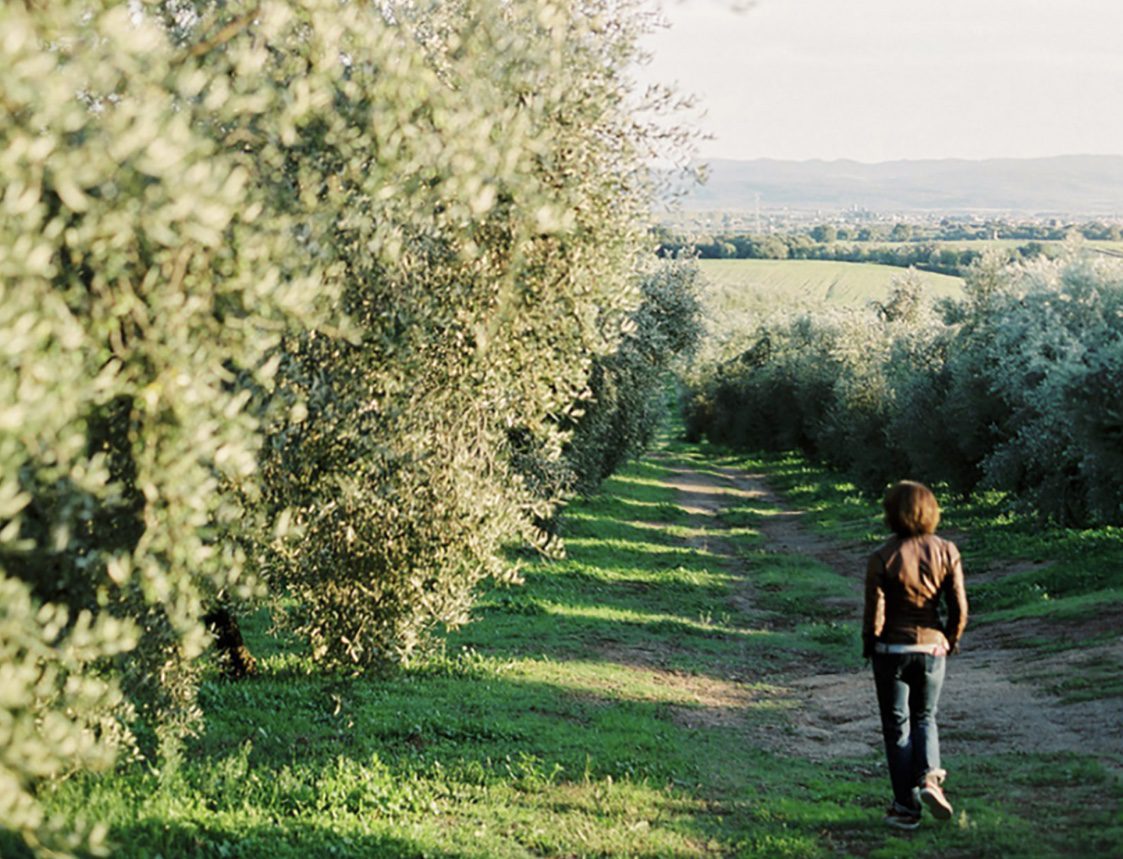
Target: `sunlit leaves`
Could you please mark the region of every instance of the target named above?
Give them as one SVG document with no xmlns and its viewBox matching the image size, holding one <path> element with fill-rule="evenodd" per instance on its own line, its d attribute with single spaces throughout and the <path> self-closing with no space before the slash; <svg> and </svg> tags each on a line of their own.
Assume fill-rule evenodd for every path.
<svg viewBox="0 0 1123 859">
<path fill-rule="evenodd" d="M 537 537 L 534 525 L 557 499 L 534 492 L 512 464 L 512 434 L 529 433 L 545 463 L 560 462 L 566 419 L 583 395 L 594 360 L 612 353 L 634 324 L 648 198 L 641 141 L 620 73 L 635 51 L 630 3 L 470 0 L 438 5 L 164 0 L 139 3 L 4 4 L 0 9 L 0 454 L 0 559 L 5 575 L 29 584 L 35 605 L 66 604 L 70 617 L 129 618 L 138 644 L 124 660 L 108 639 L 99 653 L 136 707 L 142 748 L 174 752 L 175 741 L 196 723 L 197 657 L 208 643 L 199 619 L 207 604 L 258 594 L 264 579 L 295 608 L 280 615 L 305 635 L 324 666 L 383 667 L 404 661 L 437 632 L 467 619 L 475 585 L 484 577 L 515 578 L 502 547 Z M 35 657 L 46 671 L 58 639 Z"/>
<path fill-rule="evenodd" d="M 486 577 L 511 578 L 517 574 L 499 552 L 510 541 L 537 540 L 533 526 L 557 499 L 539 495 L 511 465 L 513 433 L 533 436 L 538 453 L 559 464 L 563 416 L 582 395 L 593 358 L 614 350 L 636 304 L 639 260 L 648 243 L 642 229 L 647 198 L 618 69 L 634 49 L 632 28 L 623 21 L 611 40 L 594 33 L 588 11 L 615 14 L 608 5 L 577 9 L 529 2 L 457 2 L 424 9 L 395 5 L 392 56 L 378 34 L 352 25 L 337 47 L 348 59 L 327 111 L 299 93 L 304 141 L 314 134 L 317 160 L 294 163 L 311 240 L 339 263 L 352 333 L 345 339 L 321 333 L 294 339 L 279 372 L 280 395 L 295 404 L 271 429 L 263 470 L 272 509 L 287 511 L 301 539 L 275 542 L 267 570 L 280 592 L 298 597 L 285 619 L 309 639 L 316 657 L 328 665 L 386 667 L 406 660 L 437 631 L 466 621 L 477 582 Z"/>
</svg>

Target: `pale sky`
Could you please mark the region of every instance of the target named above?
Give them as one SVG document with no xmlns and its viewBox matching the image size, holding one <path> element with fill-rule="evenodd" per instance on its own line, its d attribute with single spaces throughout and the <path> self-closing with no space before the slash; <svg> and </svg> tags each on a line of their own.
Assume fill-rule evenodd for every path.
<svg viewBox="0 0 1123 859">
<path fill-rule="evenodd" d="M 1066 154 L 1123 154 L 1123 0 L 756 0 L 748 10 L 736 11 L 737 0 L 648 0 L 661 7 L 672 26 L 644 42 L 655 57 L 639 78 L 677 84 L 680 91 L 697 95 L 706 115 L 697 121 L 714 139 L 701 144 L 701 157 L 882 160 L 932 158 L 1033 157 Z"/>
</svg>

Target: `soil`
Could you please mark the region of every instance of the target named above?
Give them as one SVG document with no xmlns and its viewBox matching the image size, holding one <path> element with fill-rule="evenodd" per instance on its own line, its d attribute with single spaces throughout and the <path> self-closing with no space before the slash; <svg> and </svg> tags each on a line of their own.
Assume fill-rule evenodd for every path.
<svg viewBox="0 0 1123 859">
<path fill-rule="evenodd" d="M 1049 652 L 1018 645 L 1027 639 L 1078 637 L 1082 630 L 1039 620 L 1000 627 L 995 624 L 967 630 L 960 653 L 950 658 L 941 704 L 940 721 L 942 746 L 952 755 L 1034 752 L 1071 752 L 1096 755 L 1117 771 L 1123 768 L 1123 699 L 1117 697 L 1066 704 L 1053 689 L 1059 681 L 1077 678 L 1082 667 L 1123 661 L 1123 636 L 1117 635 L 1096 646 Z M 811 556 L 853 581 L 853 598 L 842 601 L 856 629 L 861 616 L 861 592 L 866 557 L 874 546 L 833 542 L 804 526 L 801 513 L 767 485 L 764 475 L 728 468 L 710 467 L 703 471 L 677 467 L 666 482 L 677 491 L 677 504 L 689 514 L 697 535 L 687 542 L 722 556 L 742 581 L 733 600 L 748 623 L 767 622 L 767 614 L 754 609 L 752 565 L 740 557 L 723 533 L 728 528 L 717 515 L 729 505 L 757 499 L 779 512 L 767 517 L 761 526 L 766 550 Z M 803 673 L 768 678 L 769 691 L 786 723 L 781 729 L 741 719 L 753 742 L 775 751 L 819 761 L 881 753 L 881 737 L 870 671 L 822 672 L 812 663 Z M 678 685 L 695 683 L 698 706 L 682 713 L 683 722 L 692 726 L 730 726 L 741 708 L 762 695 L 759 685 L 692 677 L 667 674 Z M 1038 562 L 1012 559 L 987 570 L 990 579 Z M 1123 614 L 1103 627 L 1118 632 L 1123 626 Z"/>
</svg>

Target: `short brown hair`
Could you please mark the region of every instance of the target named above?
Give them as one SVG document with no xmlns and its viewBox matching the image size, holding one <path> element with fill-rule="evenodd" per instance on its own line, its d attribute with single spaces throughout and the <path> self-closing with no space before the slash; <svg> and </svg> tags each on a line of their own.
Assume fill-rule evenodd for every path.
<svg viewBox="0 0 1123 859">
<path fill-rule="evenodd" d="M 885 521 L 889 528 L 897 534 L 903 537 L 934 533 L 940 518 L 940 508 L 932 491 L 924 485 L 914 481 L 905 480 L 899 482 L 890 488 L 884 498 Z"/>
</svg>

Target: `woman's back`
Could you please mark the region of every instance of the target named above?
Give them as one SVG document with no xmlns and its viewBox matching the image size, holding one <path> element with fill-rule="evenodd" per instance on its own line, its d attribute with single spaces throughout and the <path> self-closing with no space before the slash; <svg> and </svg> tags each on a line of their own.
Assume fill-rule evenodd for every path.
<svg viewBox="0 0 1123 859">
<path fill-rule="evenodd" d="M 894 799 L 885 817 L 886 824 L 906 831 L 919 827 L 922 802 L 938 820 L 950 820 L 953 810 L 941 787 L 946 774 L 941 765 L 936 715 L 946 668 L 947 653 L 954 652 L 968 620 L 962 563 L 956 544 L 934 535 L 940 518 L 939 506 L 930 488 L 914 481 L 900 481 L 888 490 L 883 503 L 887 524 L 894 535 L 870 555 L 867 563 L 862 634 L 864 655 L 871 658 Z M 946 603 L 946 622 L 940 621 L 940 598 Z"/>
<path fill-rule="evenodd" d="M 864 632 L 870 639 L 889 644 L 930 644 L 954 649 L 966 625 L 967 607 L 961 559 L 956 545 L 931 533 L 912 536 L 893 536 L 869 557 L 866 586 L 866 614 L 869 624 Z M 946 603 L 947 617 L 946 624 L 940 619 L 939 605 L 942 595 Z"/>
</svg>

